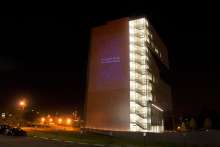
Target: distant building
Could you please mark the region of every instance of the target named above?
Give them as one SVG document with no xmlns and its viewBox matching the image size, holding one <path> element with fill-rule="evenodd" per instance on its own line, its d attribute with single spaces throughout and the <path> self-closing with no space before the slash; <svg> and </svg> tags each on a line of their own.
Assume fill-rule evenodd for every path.
<svg viewBox="0 0 220 147">
<path fill-rule="evenodd" d="M 85 127 L 87 128 L 104 130 L 121 131 L 159 132 L 164 131 L 164 125 L 169 119 L 172 106 L 171 103 L 171 89 L 167 82 L 168 81 L 167 74 L 168 69 L 169 69 L 167 49 L 158 36 L 155 31 L 146 18 L 124 18 L 108 22 L 104 25 L 93 28 L 91 34 L 91 48 L 89 58 L 88 81 L 88 87 L 86 105 Z"/>
</svg>

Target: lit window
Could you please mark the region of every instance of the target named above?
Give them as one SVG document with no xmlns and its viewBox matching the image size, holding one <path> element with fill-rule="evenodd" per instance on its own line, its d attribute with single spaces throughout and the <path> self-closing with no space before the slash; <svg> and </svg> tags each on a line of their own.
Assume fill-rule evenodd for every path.
<svg viewBox="0 0 220 147">
<path fill-rule="evenodd" d="M 141 65 L 140 68 L 144 70 L 146 69 L 146 66 L 145 65 Z"/>
<path fill-rule="evenodd" d="M 129 26 L 132 27 L 134 26 L 134 21 L 129 21 Z"/>
<path fill-rule="evenodd" d="M 135 38 L 134 36 L 130 36 L 130 42 L 134 42 Z"/>
<path fill-rule="evenodd" d="M 146 56 L 141 56 L 141 58 L 140 56 L 141 60 L 146 60 Z"/>
<path fill-rule="evenodd" d="M 130 130 L 133 131 L 137 131 L 137 126 L 134 124 L 130 124 Z"/>
<path fill-rule="evenodd" d="M 147 86 L 147 90 L 151 91 L 152 89 L 152 85 L 150 84 L 148 85 Z"/>
<path fill-rule="evenodd" d="M 129 32 L 130 34 L 134 34 L 135 32 L 134 28 L 131 28 L 130 26 Z"/>
<path fill-rule="evenodd" d="M 131 68 L 135 68 L 135 63 L 134 62 L 130 62 L 130 66 Z"/>
<path fill-rule="evenodd" d="M 131 97 L 135 97 L 135 92 L 133 91 L 131 91 L 130 94 Z"/>
<path fill-rule="evenodd" d="M 142 18 L 140 19 L 141 23 L 145 23 L 145 18 Z"/>
<path fill-rule="evenodd" d="M 147 74 L 147 78 L 148 80 L 152 80 L 152 74 L 148 72 Z"/>
<path fill-rule="evenodd" d="M 148 36 L 146 37 L 145 38 L 145 42 L 146 40 L 149 44 L 150 42 L 150 40 Z"/>
<path fill-rule="evenodd" d="M 142 77 L 145 81 L 147 76 L 145 75 L 144 75 Z"/>
<path fill-rule="evenodd" d="M 155 51 L 158 55 L 159 53 L 159 52 L 157 48 L 155 48 Z"/>
<path fill-rule="evenodd" d="M 150 33 L 148 29 L 146 29 L 145 32 L 146 35 L 148 36 Z"/>
<path fill-rule="evenodd" d="M 130 121 L 132 122 L 136 122 L 136 114 L 130 114 Z"/>
<path fill-rule="evenodd" d="M 132 44 L 130 44 L 130 51 L 134 51 L 135 49 L 134 45 Z"/>
<path fill-rule="evenodd" d="M 135 59 L 135 55 L 131 53 L 130 54 L 130 59 L 134 59 L 133 60 Z"/>
<path fill-rule="evenodd" d="M 130 81 L 130 86 L 131 88 L 135 88 L 135 82 L 134 81 Z"/>
<path fill-rule="evenodd" d="M 149 92 L 147 94 L 147 98 L 148 100 L 152 100 L 153 99 L 152 94 L 153 93 Z"/>
<path fill-rule="evenodd" d="M 149 23 L 147 19 L 145 19 L 145 22 L 146 26 L 149 26 Z"/>
<path fill-rule="evenodd" d="M 130 77 L 131 79 L 135 79 L 135 73 L 134 72 L 130 72 Z"/>
<path fill-rule="evenodd" d="M 142 86 L 142 90 L 146 91 L 147 86 L 146 88 L 146 86 Z"/>
</svg>

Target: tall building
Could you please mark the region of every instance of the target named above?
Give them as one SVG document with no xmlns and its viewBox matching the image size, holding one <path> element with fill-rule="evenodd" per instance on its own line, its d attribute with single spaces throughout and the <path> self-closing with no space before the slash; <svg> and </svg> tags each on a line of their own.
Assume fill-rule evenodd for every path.
<svg viewBox="0 0 220 147">
<path fill-rule="evenodd" d="M 171 101 L 171 90 L 169 84 L 167 84 L 169 80 L 167 74 L 168 69 L 169 69 L 167 49 L 160 39 L 152 26 L 146 18 L 124 18 L 108 22 L 106 24 L 93 28 L 91 32 L 91 45 L 89 57 L 88 76 L 88 87 L 85 111 L 86 111 L 85 122 L 85 128 L 104 130 L 121 131 L 159 132 L 164 131 L 164 126 L 167 121 L 172 108 Z"/>
</svg>

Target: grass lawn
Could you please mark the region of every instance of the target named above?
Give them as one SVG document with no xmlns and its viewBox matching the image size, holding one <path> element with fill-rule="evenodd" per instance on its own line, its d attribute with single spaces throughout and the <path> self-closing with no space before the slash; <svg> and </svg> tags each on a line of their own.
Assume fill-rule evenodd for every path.
<svg viewBox="0 0 220 147">
<path fill-rule="evenodd" d="M 180 144 L 168 143 L 160 143 L 144 144 L 144 140 L 142 141 L 134 140 L 123 138 L 108 136 L 96 134 L 84 134 L 82 135 L 78 133 L 65 131 L 31 131 L 27 133 L 29 134 L 28 135 L 32 137 L 34 136 L 50 138 L 56 139 L 60 140 L 71 141 L 78 143 L 100 144 L 107 145 L 111 145 L 127 147 L 197 147 L 199 146 L 191 145 Z"/>
</svg>

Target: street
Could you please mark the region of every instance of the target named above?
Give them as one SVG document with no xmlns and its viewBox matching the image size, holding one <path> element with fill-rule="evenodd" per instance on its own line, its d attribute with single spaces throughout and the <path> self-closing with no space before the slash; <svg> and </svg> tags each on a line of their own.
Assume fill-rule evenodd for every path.
<svg viewBox="0 0 220 147">
<path fill-rule="evenodd" d="M 0 135 L 0 147 L 88 147 L 92 145 L 90 145 L 82 144 L 82 145 L 74 143 L 66 142 L 57 141 L 53 140 L 46 140 L 38 138 L 22 137 L 16 137 L 6 136 Z"/>
</svg>

